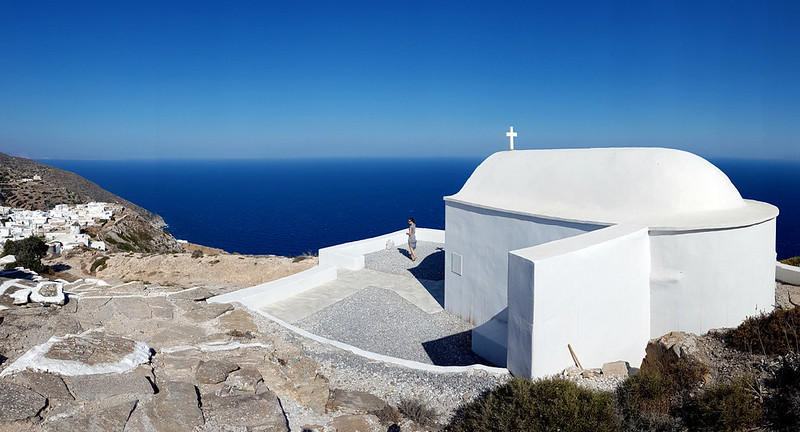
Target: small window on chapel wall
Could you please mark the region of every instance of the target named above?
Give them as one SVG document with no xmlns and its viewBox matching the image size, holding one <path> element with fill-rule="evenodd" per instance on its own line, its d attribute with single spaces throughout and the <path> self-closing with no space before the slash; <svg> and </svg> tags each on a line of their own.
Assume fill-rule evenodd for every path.
<svg viewBox="0 0 800 432">
<path fill-rule="evenodd" d="M 451 255 L 451 271 L 456 274 L 460 276 L 462 273 L 462 255 L 453 252 Z"/>
</svg>

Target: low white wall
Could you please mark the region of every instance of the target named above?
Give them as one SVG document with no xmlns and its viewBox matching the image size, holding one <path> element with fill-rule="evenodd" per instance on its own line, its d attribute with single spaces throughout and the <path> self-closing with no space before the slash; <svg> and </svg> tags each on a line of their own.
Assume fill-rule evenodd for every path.
<svg viewBox="0 0 800 432">
<path fill-rule="evenodd" d="M 538 377 L 557 373 L 574 363 L 566 345 L 570 344 L 584 367 L 598 367 L 609 361 L 624 360 L 636 365 L 643 359 L 649 338 L 650 302 L 649 276 L 650 272 L 650 248 L 647 227 L 619 225 L 565 239 L 510 252 L 508 274 L 508 350 L 507 367 L 515 376 Z"/>
<path fill-rule="evenodd" d="M 775 272 L 775 279 L 780 282 L 796 285 L 800 286 L 800 267 L 788 265 L 783 263 L 777 262 Z"/>
<path fill-rule="evenodd" d="M 334 266 L 345 269 L 352 270 L 359 270 L 364 268 L 364 255 L 384 249 L 388 240 L 392 240 L 396 245 L 401 247 L 407 244 L 407 229 L 371 238 L 346 243 L 325 248 L 319 249 L 319 266 Z M 442 230 L 423 228 L 416 228 L 416 236 L 418 241 L 424 241 L 440 243 L 445 243 L 445 232 Z"/>
<path fill-rule="evenodd" d="M 364 254 L 370 253 L 385 249 L 387 240 L 391 239 L 397 245 L 401 246 L 407 243 L 407 230 L 402 230 L 393 233 L 371 238 L 320 249 L 319 254 L 319 264 L 311 269 L 273 281 L 207 299 L 211 302 L 224 303 L 239 302 L 254 309 L 258 309 L 268 305 L 294 296 L 323 284 L 337 279 L 338 269 L 358 270 L 364 268 Z M 418 241 L 426 241 L 440 243 L 444 243 L 445 237 L 444 231 L 424 228 L 417 228 L 416 232 Z"/>
<path fill-rule="evenodd" d="M 776 262 L 775 245 L 775 219 L 762 223 L 742 228 L 686 232 L 651 232 L 652 273 L 651 278 L 651 337 L 655 338 L 672 331 L 680 331 L 702 334 L 713 328 L 736 327 L 747 317 L 772 310 L 774 302 Z"/>
<path fill-rule="evenodd" d="M 265 306 L 291 297 L 331 281 L 336 280 L 337 276 L 337 268 L 332 266 L 319 266 L 273 281 L 210 298 L 206 301 L 217 303 L 226 303 L 239 302 L 254 309 L 258 309 Z"/>
</svg>

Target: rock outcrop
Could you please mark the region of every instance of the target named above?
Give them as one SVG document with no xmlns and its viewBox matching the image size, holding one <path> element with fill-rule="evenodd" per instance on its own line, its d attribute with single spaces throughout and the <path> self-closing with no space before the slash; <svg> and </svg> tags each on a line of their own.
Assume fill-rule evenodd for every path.
<svg viewBox="0 0 800 432">
<path fill-rule="evenodd" d="M 671 332 L 660 337 L 649 341 L 645 351 L 646 355 L 642 362 L 640 370 L 644 372 L 655 371 L 665 376 L 671 376 L 678 380 L 681 387 L 688 387 L 699 381 L 708 383 L 711 378 L 709 360 L 695 334 L 680 332 Z"/>
</svg>

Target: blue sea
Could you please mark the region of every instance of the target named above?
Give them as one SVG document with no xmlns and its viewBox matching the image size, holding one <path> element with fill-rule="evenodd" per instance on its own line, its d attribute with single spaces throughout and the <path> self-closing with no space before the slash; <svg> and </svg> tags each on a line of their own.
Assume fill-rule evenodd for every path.
<svg viewBox="0 0 800 432">
<path fill-rule="evenodd" d="M 44 160 L 40 162 L 77 173 L 106 189 L 162 216 L 168 224 L 168 230 L 177 238 L 242 254 L 271 254 L 293 256 L 337 244 L 407 228 L 407 217 L 414 217 L 420 227 L 444 229 L 444 204 L 441 197 L 457 193 L 481 159 L 350 159 L 138 161 L 96 161 Z M 723 159 L 710 161 L 728 175 L 743 197 L 771 203 L 780 209 L 777 225 L 777 253 L 779 259 L 800 255 L 800 161 L 775 161 Z"/>
</svg>

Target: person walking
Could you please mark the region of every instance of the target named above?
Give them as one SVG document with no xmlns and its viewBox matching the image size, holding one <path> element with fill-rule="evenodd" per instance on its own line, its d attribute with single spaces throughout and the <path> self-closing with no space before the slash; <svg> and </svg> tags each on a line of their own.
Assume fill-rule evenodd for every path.
<svg viewBox="0 0 800 432">
<path fill-rule="evenodd" d="M 408 221 L 409 225 L 409 229 L 407 234 L 408 236 L 408 243 L 410 254 L 411 261 L 415 261 L 416 259 L 415 249 L 417 245 L 416 232 L 416 227 L 414 218 L 409 218 Z"/>
</svg>

